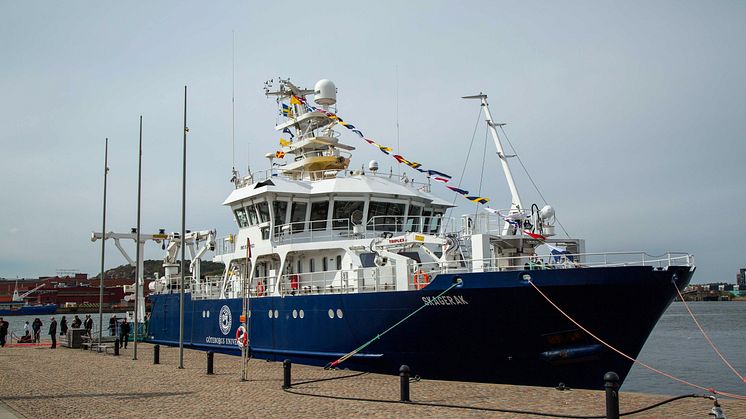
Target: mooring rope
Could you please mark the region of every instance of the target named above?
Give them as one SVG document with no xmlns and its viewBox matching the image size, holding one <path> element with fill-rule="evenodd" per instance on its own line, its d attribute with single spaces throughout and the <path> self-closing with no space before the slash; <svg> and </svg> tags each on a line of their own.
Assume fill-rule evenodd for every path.
<svg viewBox="0 0 746 419">
<path fill-rule="evenodd" d="M 746 378 L 737 371 L 726 359 L 718 349 L 714 343 L 707 334 L 702 327 L 684 299 L 684 298 L 675 282 L 673 280 L 672 283 L 677 292 L 678 296 L 681 301 L 701 333 L 707 341 L 711 347 L 721 359 L 726 366 L 743 382 L 746 383 Z"/>
<path fill-rule="evenodd" d="M 460 278 L 456 278 L 452 285 L 414 311 L 395 324 L 357 348 L 338 359 L 328 364 L 323 368 L 327 369 L 334 368 L 351 357 L 358 353 L 390 331 L 392 330 L 417 313 L 427 306 L 433 301 L 440 297 L 458 285 L 459 285 L 463 282 Z"/>
<path fill-rule="evenodd" d="M 711 387 L 710 388 L 695 384 L 667 373 L 657 369 L 624 353 L 594 334 L 575 320 L 564 311 L 536 286 L 530 278 L 526 281 L 551 305 L 565 317 L 579 328 L 602 344 L 623 357 L 641 366 L 670 379 L 691 387 L 706 391 L 713 394 L 717 394 L 741 400 L 746 400 L 746 396 L 734 394 L 717 390 Z"/>
</svg>

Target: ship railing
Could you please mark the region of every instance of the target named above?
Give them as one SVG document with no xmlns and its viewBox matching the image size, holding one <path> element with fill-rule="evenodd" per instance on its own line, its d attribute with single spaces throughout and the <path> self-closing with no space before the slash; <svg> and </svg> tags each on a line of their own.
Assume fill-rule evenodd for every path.
<svg viewBox="0 0 746 419">
<path fill-rule="evenodd" d="M 174 274 L 172 275 L 167 275 L 165 278 L 165 282 L 164 289 L 158 293 L 163 294 L 179 293 L 181 286 L 181 274 Z M 185 284 L 184 291 L 186 292 L 191 292 L 192 284 L 192 276 L 184 276 L 184 283 Z"/>
<path fill-rule="evenodd" d="M 234 242 L 236 236 L 232 235 L 229 235 L 224 237 L 217 240 L 216 241 L 215 255 L 231 254 L 234 253 L 236 246 Z"/>
<path fill-rule="evenodd" d="M 192 299 L 216 299 L 220 297 L 223 283 L 223 276 L 208 276 L 203 279 L 193 284 L 191 289 Z"/>
<path fill-rule="evenodd" d="M 434 275 L 443 273 L 493 272 L 506 271 L 582 268 L 617 267 L 622 266 L 649 266 L 659 269 L 664 269 L 670 266 L 693 266 L 693 256 L 684 252 L 669 252 L 662 255 L 652 255 L 641 251 L 636 252 L 613 252 L 540 254 L 506 257 L 464 260 L 445 262 L 430 262 L 418 264 L 417 271 L 428 275 L 431 280 Z"/>
<path fill-rule="evenodd" d="M 396 180 L 403 184 L 425 192 L 430 192 L 430 182 L 415 181 L 405 174 L 395 174 L 392 169 L 387 173 L 362 169 L 357 170 L 334 170 L 304 171 L 304 175 L 308 175 L 308 179 L 318 180 L 328 178 L 329 172 L 334 172 L 334 177 L 341 178 L 356 176 L 371 176 L 384 177 Z M 235 184 L 237 189 L 243 187 L 270 179 L 284 173 L 283 167 L 275 167 L 275 168 L 257 171 L 236 180 Z M 350 153 L 345 152 L 344 156 L 350 157 Z"/>
<path fill-rule="evenodd" d="M 249 293 L 251 297 L 260 297 L 274 295 L 277 285 L 275 279 L 277 278 L 274 276 L 262 276 L 253 278 L 249 289 Z"/>
<path fill-rule="evenodd" d="M 504 217 L 509 216 L 511 209 L 505 209 L 503 210 L 497 210 L 498 214 L 487 212 L 480 212 L 469 214 L 465 214 L 461 216 L 459 230 L 463 235 L 484 234 L 502 235 L 507 223 Z M 550 236 L 554 235 L 554 225 L 547 224 L 543 226 L 545 236 Z M 514 230 L 517 237 L 523 236 L 528 237 L 523 231 L 525 229 L 509 226 Z M 531 212 L 524 210 L 520 212 L 525 219 L 530 221 Z"/>
<path fill-rule="evenodd" d="M 451 223 L 452 219 L 439 216 L 408 216 L 383 215 L 371 217 L 365 225 L 357 225 L 351 222 L 349 218 L 343 218 L 328 220 L 317 220 L 294 222 L 276 226 L 273 231 L 274 240 L 279 244 L 302 243 L 318 241 L 357 239 L 369 239 L 407 233 L 420 233 L 434 235 L 440 235 L 444 225 Z M 215 252 L 221 255 L 221 248 Z"/>
<path fill-rule="evenodd" d="M 396 284 L 395 267 L 390 266 L 374 267 L 345 270 L 334 270 L 281 275 L 279 285 L 279 293 L 284 296 L 291 295 L 323 294 L 354 293 L 386 291 L 396 291 Z"/>
</svg>

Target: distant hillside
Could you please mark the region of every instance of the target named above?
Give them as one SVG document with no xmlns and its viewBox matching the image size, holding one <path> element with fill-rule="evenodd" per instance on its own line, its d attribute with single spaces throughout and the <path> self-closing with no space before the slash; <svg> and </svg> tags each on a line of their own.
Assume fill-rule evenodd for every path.
<svg viewBox="0 0 746 419">
<path fill-rule="evenodd" d="M 151 279 L 157 274 L 159 277 L 164 275 L 163 263 L 162 260 L 144 260 L 144 278 Z M 135 267 L 128 265 L 123 265 L 107 270 L 105 274 L 106 278 L 133 278 L 135 274 Z M 207 261 L 201 261 L 201 274 L 204 276 L 222 275 L 224 270 L 224 264 Z M 91 278 L 99 278 L 101 274 L 97 274 Z M 188 271 L 188 265 L 189 261 L 186 261 L 186 268 Z"/>
</svg>

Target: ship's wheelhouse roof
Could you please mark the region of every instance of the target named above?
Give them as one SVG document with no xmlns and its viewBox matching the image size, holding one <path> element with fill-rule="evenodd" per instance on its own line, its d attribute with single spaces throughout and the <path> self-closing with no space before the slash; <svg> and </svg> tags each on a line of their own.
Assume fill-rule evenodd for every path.
<svg viewBox="0 0 746 419">
<path fill-rule="evenodd" d="M 309 197 L 334 194 L 335 196 L 340 195 L 362 194 L 403 198 L 414 198 L 436 205 L 447 207 L 454 207 L 452 203 L 444 200 L 428 192 L 421 191 L 410 184 L 403 184 L 397 181 L 389 179 L 387 175 L 356 175 L 347 177 L 340 177 L 315 181 L 294 180 L 278 176 L 234 190 L 223 203 L 223 205 L 230 205 L 248 198 L 256 197 L 270 193 L 294 195 Z"/>
</svg>

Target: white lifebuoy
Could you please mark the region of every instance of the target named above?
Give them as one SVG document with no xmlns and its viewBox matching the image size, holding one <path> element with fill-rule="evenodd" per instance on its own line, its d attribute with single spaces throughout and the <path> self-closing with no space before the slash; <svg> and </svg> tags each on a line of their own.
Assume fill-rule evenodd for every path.
<svg viewBox="0 0 746 419">
<path fill-rule="evenodd" d="M 242 348 L 246 346 L 248 342 L 248 335 L 243 325 L 242 325 L 237 328 L 236 335 L 236 342 L 238 346 Z"/>
</svg>

